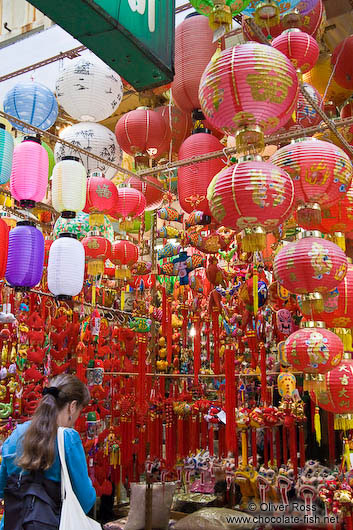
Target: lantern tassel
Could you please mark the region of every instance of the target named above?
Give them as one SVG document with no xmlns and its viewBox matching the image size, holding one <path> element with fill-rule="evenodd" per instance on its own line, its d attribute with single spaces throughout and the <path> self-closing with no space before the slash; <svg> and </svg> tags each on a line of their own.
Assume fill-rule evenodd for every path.
<svg viewBox="0 0 353 530">
<path fill-rule="evenodd" d="M 304 226 L 315 226 L 321 223 L 322 218 L 320 205 L 316 203 L 311 204 L 304 204 L 298 208 L 297 214 L 298 224 L 304 224 Z"/>
<path fill-rule="evenodd" d="M 353 414 L 337 414 L 335 415 L 334 424 L 334 429 L 337 430 L 343 430 L 345 431 L 353 429 Z"/>
<path fill-rule="evenodd" d="M 94 276 L 102 275 L 104 271 L 104 261 L 100 259 L 98 260 L 90 260 L 87 265 L 87 271 L 89 275 Z"/>
<path fill-rule="evenodd" d="M 224 1 L 220 0 L 216 0 L 215 5 L 212 12 L 209 16 L 209 23 L 212 30 L 216 30 L 222 25 L 226 26 L 226 31 L 230 30 L 232 23 L 232 14 L 230 6 L 226 5 Z"/>
<path fill-rule="evenodd" d="M 99 213 L 89 214 L 89 223 L 90 227 L 100 226 L 104 224 L 104 214 Z"/>
<path fill-rule="evenodd" d="M 321 445 L 321 430 L 320 413 L 320 409 L 316 405 L 315 410 L 314 423 L 316 436 L 316 440 L 319 446 Z"/>
<path fill-rule="evenodd" d="M 252 252 L 264 250 L 266 247 L 266 234 L 263 230 L 256 231 L 243 231 L 242 236 L 241 244 L 243 252 Z"/>
<path fill-rule="evenodd" d="M 346 246 L 345 237 L 344 233 L 340 232 L 335 232 L 334 235 L 333 239 L 334 243 L 338 245 L 345 253 L 346 250 Z"/>
<path fill-rule="evenodd" d="M 351 467 L 350 456 L 350 452 L 349 443 L 347 438 L 344 438 L 343 440 L 344 446 L 343 459 L 343 463 L 344 465 L 345 463 L 347 472 L 350 471 Z"/>
</svg>

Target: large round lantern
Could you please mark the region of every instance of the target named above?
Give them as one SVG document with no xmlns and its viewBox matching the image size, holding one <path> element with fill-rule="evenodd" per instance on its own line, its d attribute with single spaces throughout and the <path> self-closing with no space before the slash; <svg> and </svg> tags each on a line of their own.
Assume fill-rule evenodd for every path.
<svg viewBox="0 0 353 530">
<path fill-rule="evenodd" d="M 180 204 L 185 212 L 190 213 L 195 210 L 203 211 L 206 215 L 210 215 L 210 211 L 207 198 L 207 190 L 210 183 L 214 176 L 225 167 L 221 157 L 189 165 L 180 167 L 178 171 L 178 196 Z M 202 132 L 196 132 L 185 140 L 182 145 L 179 152 L 179 160 L 187 159 L 215 151 L 223 150 L 223 146 L 217 138 L 208 133 Z"/>
<path fill-rule="evenodd" d="M 166 153 L 162 153 L 168 157 L 170 152 L 175 155 L 177 155 L 181 145 L 186 138 L 190 135 L 192 127 L 192 121 L 190 113 L 184 112 L 174 105 L 169 105 L 165 106 L 154 108 L 154 110 L 163 117 L 169 131 L 170 138 L 167 147 Z"/>
<path fill-rule="evenodd" d="M 75 217 L 76 213 L 84 209 L 86 201 L 87 173 L 84 167 L 79 161 L 79 157 L 66 156 L 54 166 L 52 177 L 52 203 L 55 210 L 60 213 L 63 218 L 71 218 Z"/>
<path fill-rule="evenodd" d="M 298 222 L 310 220 L 314 222 L 321 222 L 321 213 L 320 209 L 330 207 L 344 197 L 351 184 L 353 169 L 349 158 L 343 150 L 329 142 L 313 139 L 303 139 L 289 144 L 276 151 L 270 159 L 272 163 L 286 170 L 292 178 L 294 183 L 296 204 L 299 208 L 298 215 Z"/>
<path fill-rule="evenodd" d="M 112 247 L 112 254 L 111 261 L 116 265 L 115 274 L 115 278 L 127 278 L 131 277 L 131 272 L 129 268 L 138 261 L 138 247 L 134 244 L 127 240 L 118 240 L 113 242 Z"/>
<path fill-rule="evenodd" d="M 214 30 L 223 25 L 230 28 L 232 24 L 232 18 L 243 11 L 249 4 L 250 0 L 191 0 L 190 3 L 200 14 L 209 17 L 210 28 Z"/>
<path fill-rule="evenodd" d="M 117 188 L 118 194 L 117 201 L 113 209 L 110 213 L 111 216 L 118 218 L 134 218 L 140 216 L 144 211 L 146 207 L 146 200 L 143 194 L 139 191 L 134 188 L 123 187 L 125 188 Z"/>
<path fill-rule="evenodd" d="M 303 76 L 303 80 L 316 88 L 322 97 L 325 95 L 325 101 L 332 101 L 337 105 L 339 105 L 345 101 L 351 95 L 352 91 L 344 88 L 338 85 L 332 76 L 331 56 L 327 54 L 320 55 L 318 60 L 313 68 Z"/>
<path fill-rule="evenodd" d="M 98 123 L 81 122 L 65 128 L 60 135 L 61 138 L 108 161 L 119 165 L 122 160 L 122 151 L 116 140 L 114 133 L 107 128 Z M 112 179 L 116 173 L 116 169 L 110 166 L 78 152 L 74 149 L 57 142 L 55 146 L 54 153 L 56 162 L 61 161 L 64 156 L 78 156 L 89 175 L 98 168 L 99 170 L 103 172 L 108 179 Z"/>
<path fill-rule="evenodd" d="M 7 264 L 8 255 L 9 235 L 9 228 L 5 221 L 0 217 L 0 278 L 3 278 L 5 275 Z"/>
<path fill-rule="evenodd" d="M 300 73 L 305 73 L 312 69 L 312 68 L 316 63 L 319 56 L 319 47 L 315 39 L 306 33 L 296 28 L 293 28 L 286 30 L 272 41 L 272 46 L 286 56 L 292 63 L 296 70 L 299 70 Z"/>
<path fill-rule="evenodd" d="M 313 126 L 318 125 L 321 121 L 321 116 L 314 108 L 306 99 L 301 92 L 298 97 L 296 113 L 296 124 L 297 124 L 304 128 Z M 322 107 L 322 99 L 318 91 L 312 86 L 307 83 L 303 83 L 304 88 L 319 107 Z"/>
<path fill-rule="evenodd" d="M 21 290 L 27 290 L 37 285 L 40 281 L 42 277 L 44 258 L 44 238 L 41 232 L 29 221 L 20 221 L 15 228 L 10 231 L 9 236 L 8 258 L 6 272 L 6 279 L 9 284 L 16 289 Z"/>
<path fill-rule="evenodd" d="M 62 233 L 59 237 L 51 246 L 49 254 L 48 267 L 48 287 L 49 291 L 61 300 L 69 299 L 79 294 L 83 286 L 85 263 L 85 252 L 82 243 L 78 240 L 74 234 Z"/>
<path fill-rule="evenodd" d="M 101 171 L 96 171 L 91 177 L 87 179 L 87 183 L 86 204 L 84 210 L 85 212 L 90 214 L 90 225 L 93 226 L 101 225 L 104 221 L 104 213 L 108 214 L 115 209 L 118 198 L 118 192 L 116 186 L 112 181 L 105 179 Z"/>
<path fill-rule="evenodd" d="M 304 383 L 304 390 L 314 390 L 319 391 L 325 388 L 323 374 L 327 373 L 339 364 L 343 355 L 343 344 L 339 337 L 334 333 L 326 329 L 324 323 L 320 322 L 306 322 L 304 327 L 293 333 L 285 340 L 285 358 L 292 367 L 294 371 L 304 372 L 305 376 Z"/>
<path fill-rule="evenodd" d="M 207 197 L 212 215 L 221 225 L 238 231 L 243 230 L 242 249 L 247 252 L 266 248 L 266 232 L 271 232 L 290 215 L 294 198 L 293 184 L 288 174 L 283 170 L 271 164 L 257 160 L 251 160 L 242 162 L 224 169 L 214 177 L 208 189 Z"/>
<path fill-rule="evenodd" d="M 25 137 L 22 143 L 16 146 L 14 150 L 12 170 L 10 180 L 10 188 L 12 196 L 19 202 L 21 206 L 31 208 L 35 206 L 35 202 L 41 202 L 45 196 L 48 183 L 48 156 L 47 152 L 36 137 Z"/>
<path fill-rule="evenodd" d="M 99 232 L 89 232 L 89 235 L 82 239 L 82 245 L 84 246 L 85 254 L 85 259 L 87 264 L 87 268 L 88 274 L 92 276 L 96 276 L 100 275 L 104 273 L 104 265 L 106 260 L 111 258 L 112 250 L 112 246 L 111 242 L 107 239 L 99 235 Z"/>
<path fill-rule="evenodd" d="M 211 59 L 217 48 L 217 42 L 213 42 L 213 33 L 209 25 L 206 17 L 197 15 L 198 16 L 189 16 L 180 24 L 176 27 L 175 34 L 175 73 L 171 88 L 173 100 L 180 109 L 185 112 L 190 112 L 200 107 L 199 96 L 198 92 L 199 88 L 200 80 L 205 69 Z"/>
<path fill-rule="evenodd" d="M 323 296 L 338 286 L 345 276 L 347 271 L 347 257 L 340 247 L 329 241 L 318 237 L 312 237 L 310 232 L 303 234 L 309 236 L 288 244 L 283 247 L 275 257 L 273 268 L 274 274 L 279 284 L 293 294 L 302 295 L 301 302 L 306 313 L 307 313 L 313 308 L 322 311 L 324 306 L 323 303 Z"/>
<path fill-rule="evenodd" d="M 201 79 L 199 94 L 202 109 L 205 116 L 215 128 L 221 129 L 228 134 L 236 136 L 237 145 L 240 150 L 250 144 L 263 144 L 263 134 L 271 134 L 287 123 L 296 106 L 298 94 L 298 81 L 295 69 L 291 63 L 283 54 L 271 47 L 260 44 L 250 42 L 227 49 L 214 57 L 207 67 Z"/>
<path fill-rule="evenodd" d="M 123 184 L 127 186 L 136 189 L 141 192 L 145 196 L 146 202 L 146 211 L 154 210 L 160 207 L 162 202 L 164 193 L 161 189 L 161 185 L 159 181 L 151 176 L 146 176 L 143 181 L 137 177 L 129 177 Z"/>
<path fill-rule="evenodd" d="M 342 87 L 346 89 L 353 90 L 353 69 L 352 64 L 353 42 L 353 35 L 350 35 L 341 41 L 336 47 L 332 55 L 331 59 L 331 63 L 334 69 L 334 78 L 337 83 Z"/>
<path fill-rule="evenodd" d="M 5 125 L 0 123 L 0 185 L 4 184 L 8 182 L 10 178 L 12 166 L 14 143 L 12 135 L 6 130 Z"/>
<path fill-rule="evenodd" d="M 165 152 L 170 139 L 169 130 L 162 116 L 151 109 L 144 108 L 141 108 L 125 113 L 118 121 L 115 128 L 115 132 L 117 140 L 122 149 L 127 153 L 138 158 L 159 158 L 163 152 Z"/>
<path fill-rule="evenodd" d="M 292 10 L 302 1 L 300 0 L 256 0 L 251 2 L 250 6 L 243 10 L 244 15 L 253 16 L 256 23 L 260 26 L 273 26 L 279 23 L 280 17 Z"/>
<path fill-rule="evenodd" d="M 307 33 L 315 38 L 321 33 L 321 29 L 324 13 L 323 3 L 322 0 L 302 0 L 292 12 L 282 15 L 278 24 L 270 26 L 262 26 L 260 29 L 266 39 L 274 38 L 280 35 L 286 28 L 293 27 L 300 29 L 302 31 Z M 242 16 L 242 30 L 246 40 L 251 40 L 259 42 L 262 42 L 247 22 L 248 18 L 247 16 Z"/>
<path fill-rule="evenodd" d="M 28 83 L 18 83 L 9 90 L 6 94 L 3 103 L 3 107 L 5 112 L 23 121 L 40 129 L 45 130 L 49 129 L 55 122 L 58 114 L 58 106 L 54 95 L 50 89 L 40 83 L 34 82 Z M 26 133 L 32 133 L 29 129 L 14 122 L 11 122 L 14 127 L 19 130 Z"/>
<path fill-rule="evenodd" d="M 70 116 L 79 121 L 91 121 L 96 122 L 104 120 L 112 115 L 120 105 L 123 95 L 123 87 L 120 76 L 105 64 L 90 56 L 86 55 L 70 61 L 68 65 L 61 71 L 56 81 L 56 94 L 58 102 Z"/>
</svg>

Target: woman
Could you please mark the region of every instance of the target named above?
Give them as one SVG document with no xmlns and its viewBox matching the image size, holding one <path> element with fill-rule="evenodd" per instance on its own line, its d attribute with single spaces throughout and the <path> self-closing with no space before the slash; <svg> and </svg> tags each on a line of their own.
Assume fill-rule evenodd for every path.
<svg viewBox="0 0 353 530">
<path fill-rule="evenodd" d="M 5 442 L 2 449 L 2 461 L 0 471 L 0 497 L 5 499 L 5 514 L 0 526 L 0 530 L 31 529 L 36 530 L 58 527 L 60 511 L 60 494 L 61 468 L 57 445 L 57 427 L 64 427 L 65 457 L 73 489 L 84 511 L 89 512 L 95 502 L 96 494 L 88 475 L 85 455 L 79 434 L 73 428 L 83 408 L 88 404 L 90 397 L 87 387 L 74 375 L 63 374 L 54 378 L 48 387 L 43 389 L 43 396 L 31 421 L 19 425 Z"/>
</svg>

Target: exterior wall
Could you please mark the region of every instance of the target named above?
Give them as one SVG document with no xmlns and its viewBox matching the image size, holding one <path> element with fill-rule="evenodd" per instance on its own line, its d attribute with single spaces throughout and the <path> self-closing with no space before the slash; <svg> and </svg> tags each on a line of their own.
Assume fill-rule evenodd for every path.
<svg viewBox="0 0 353 530">
<path fill-rule="evenodd" d="M 6 46 L 18 40 L 25 38 L 31 34 L 48 28 L 53 24 L 50 19 L 45 16 L 28 2 L 24 0 L 0 0 L 0 47 Z M 4 25 L 11 30 L 6 29 Z"/>
</svg>

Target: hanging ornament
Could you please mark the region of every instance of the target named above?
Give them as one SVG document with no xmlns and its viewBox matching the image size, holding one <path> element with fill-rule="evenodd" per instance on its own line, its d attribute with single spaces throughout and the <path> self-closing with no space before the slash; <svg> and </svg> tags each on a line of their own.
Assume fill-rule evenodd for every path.
<svg viewBox="0 0 353 530">
<path fill-rule="evenodd" d="M 77 212 L 80 212 L 84 208 L 86 201 L 87 175 L 84 167 L 79 161 L 79 157 L 66 156 L 54 166 L 52 178 L 52 203 L 55 210 L 60 213 L 63 218 L 74 218 Z"/>
<path fill-rule="evenodd" d="M 104 221 L 104 214 L 109 214 L 116 206 L 118 199 L 118 192 L 115 184 L 111 181 L 105 178 L 101 171 L 95 171 L 90 178 L 87 179 L 87 185 L 86 202 L 84 210 L 85 212 L 90 214 L 89 219 L 90 226 L 102 225 Z"/>
<path fill-rule="evenodd" d="M 154 210 L 160 207 L 163 200 L 164 193 L 161 189 L 158 180 L 151 176 L 146 176 L 143 181 L 137 177 L 129 177 L 126 181 L 125 179 L 124 185 L 135 189 L 141 192 L 145 196 L 146 202 L 146 210 L 149 211 Z"/>
<path fill-rule="evenodd" d="M 77 235 L 66 233 L 62 233 L 59 237 L 50 247 L 48 265 L 48 288 L 50 292 L 60 300 L 67 300 L 79 294 L 83 286 L 85 263 L 85 251 L 81 242 L 77 240 Z"/>
<path fill-rule="evenodd" d="M 82 245 L 84 246 L 85 254 L 85 258 L 87 265 L 87 270 L 89 275 L 94 276 L 102 275 L 104 271 L 104 264 L 107 259 L 111 259 L 112 248 L 112 244 L 105 238 L 99 235 L 99 232 L 91 231 L 88 236 L 82 239 Z"/>
<path fill-rule="evenodd" d="M 318 60 L 319 54 L 319 46 L 315 39 L 306 33 L 296 28 L 293 28 L 286 30 L 279 36 L 274 39 L 271 44 L 276 49 L 285 55 L 292 63 L 294 67 L 299 73 L 303 74 L 311 70 Z"/>
<path fill-rule="evenodd" d="M 138 248 L 136 245 L 127 240 L 115 240 L 112 245 L 112 254 L 111 258 L 112 263 L 116 266 L 115 273 L 115 277 L 120 279 L 131 278 L 131 268 L 138 260 L 139 255 Z"/>
<path fill-rule="evenodd" d="M 260 26 L 267 26 L 271 27 L 277 25 L 280 20 L 280 16 L 286 14 L 298 5 L 301 0 L 260 0 L 251 2 L 251 6 L 243 10 L 244 15 L 253 16 L 256 24 Z"/>
<path fill-rule="evenodd" d="M 227 31 L 229 31 L 232 25 L 232 18 L 242 12 L 246 8 L 250 1 L 251 0 L 191 0 L 191 5 L 202 15 L 209 17 L 209 24 L 212 30 L 215 30 L 221 26 L 225 26 Z"/>
<path fill-rule="evenodd" d="M 10 178 L 12 166 L 13 153 L 14 147 L 14 143 L 12 135 L 7 131 L 4 124 L 0 123 L 0 186 L 8 182 Z"/>
<path fill-rule="evenodd" d="M 62 233 L 66 232 L 76 234 L 78 239 L 81 240 L 88 235 L 88 233 L 92 228 L 89 223 L 89 215 L 84 212 L 79 212 L 74 219 L 64 219 L 61 217 L 58 218 L 54 226 L 53 233 L 54 237 L 56 238 Z M 107 238 L 111 243 L 114 239 L 114 232 L 112 224 L 107 216 L 104 216 L 103 223 L 95 226 L 95 230 L 97 230 L 102 236 Z"/>
<path fill-rule="evenodd" d="M 124 188 L 117 188 L 118 194 L 116 204 L 114 205 L 114 209 L 110 211 L 110 215 L 117 218 L 129 218 L 133 219 L 141 215 L 144 211 L 146 207 L 146 200 L 144 196 L 140 191 L 133 188 L 124 187 Z"/>
</svg>

